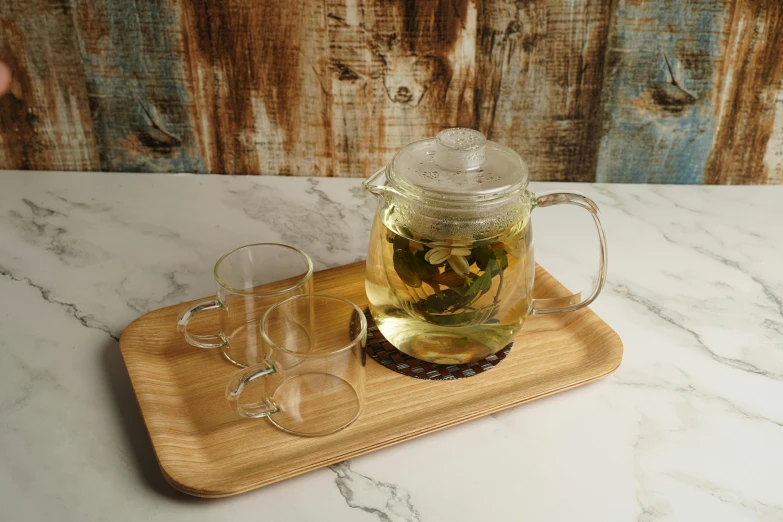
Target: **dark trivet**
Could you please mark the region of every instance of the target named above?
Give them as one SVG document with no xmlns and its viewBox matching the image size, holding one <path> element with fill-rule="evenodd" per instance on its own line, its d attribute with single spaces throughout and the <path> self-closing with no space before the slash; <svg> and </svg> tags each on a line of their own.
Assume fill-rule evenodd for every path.
<svg viewBox="0 0 783 522">
<path fill-rule="evenodd" d="M 377 327 L 370 313 L 367 309 L 364 314 L 366 318 L 368 327 L 367 338 L 367 354 L 378 363 L 396 372 L 407 376 L 425 380 L 452 380 L 470 377 L 491 370 L 509 354 L 513 341 L 497 353 L 479 361 L 457 365 L 437 364 L 419 360 L 396 349 L 383 335 Z"/>
</svg>

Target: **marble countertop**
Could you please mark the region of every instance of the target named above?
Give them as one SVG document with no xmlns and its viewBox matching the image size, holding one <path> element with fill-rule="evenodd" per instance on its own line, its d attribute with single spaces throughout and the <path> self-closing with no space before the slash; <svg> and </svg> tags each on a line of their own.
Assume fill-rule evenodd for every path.
<svg viewBox="0 0 783 522">
<path fill-rule="evenodd" d="M 0 518 L 7 520 L 107 520 L 360 521 L 591 520 L 600 521 L 707 520 L 783 520 L 783 191 L 783 187 L 727 187 L 533 184 L 532 190 L 577 190 L 595 199 L 601 208 L 609 243 L 608 286 L 591 308 L 622 336 L 625 360 L 615 373 L 597 382 L 238 496 L 215 500 L 194 499 L 171 489 L 160 473 L 118 349 L 118 339 L 124 327 L 142 313 L 213 293 L 211 267 L 220 254 L 236 246 L 257 241 L 282 241 L 306 250 L 320 269 L 363 259 L 375 204 L 354 179 L 257 178 L 123 174 L 0 172 Z M 571 288 L 588 280 L 594 260 L 589 220 L 574 209 L 537 209 L 534 216 L 538 261 Z"/>
</svg>

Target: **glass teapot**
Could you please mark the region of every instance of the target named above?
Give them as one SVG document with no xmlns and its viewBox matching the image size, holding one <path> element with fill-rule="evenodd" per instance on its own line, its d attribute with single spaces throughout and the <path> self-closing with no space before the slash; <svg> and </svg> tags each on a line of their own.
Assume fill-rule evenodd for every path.
<svg viewBox="0 0 783 522">
<path fill-rule="evenodd" d="M 605 236 L 595 203 L 582 195 L 564 192 L 537 196 L 527 191 L 528 173 L 526 164 L 518 154 L 507 147 L 488 140 L 477 130 L 456 128 L 442 131 L 434 138 L 414 142 L 401 149 L 388 164 L 363 183 L 364 188 L 380 198 L 371 234 L 366 270 L 366 288 L 370 311 L 380 331 L 398 349 L 418 359 L 441 364 L 458 364 L 480 360 L 501 350 L 515 337 L 528 315 L 575 311 L 591 303 L 603 288 L 606 272 Z M 593 290 L 583 300 L 578 293 L 567 300 L 533 299 L 535 266 L 530 215 L 533 208 L 572 203 L 585 209 L 591 214 L 597 228 L 600 247 L 599 273 Z"/>
</svg>

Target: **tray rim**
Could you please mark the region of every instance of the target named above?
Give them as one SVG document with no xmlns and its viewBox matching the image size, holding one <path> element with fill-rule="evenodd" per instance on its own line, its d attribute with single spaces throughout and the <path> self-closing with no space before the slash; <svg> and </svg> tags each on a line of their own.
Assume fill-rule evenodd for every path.
<svg viewBox="0 0 783 522">
<path fill-rule="evenodd" d="M 174 308 L 178 309 L 208 298 L 208 296 L 157 309 L 141 315 L 126 326 L 122 333 L 118 344 L 131 384 L 138 405 L 160 469 L 166 481 L 177 490 L 186 494 L 203 498 L 223 498 L 254 490 L 299 475 L 375 451 L 481 417 L 594 382 L 614 372 L 622 363 L 624 348 L 620 335 L 588 307 L 589 312 L 606 325 L 612 340 L 612 344 L 617 352 L 615 363 L 585 379 L 574 381 L 566 385 L 548 389 L 544 392 L 501 403 L 488 408 L 425 427 L 413 433 L 407 433 L 385 441 L 342 453 L 335 457 L 315 461 L 267 480 L 241 486 L 230 487 L 219 490 L 212 490 L 189 486 L 186 480 L 177 479 L 175 470 L 167 469 L 160 458 L 158 445 L 150 430 L 148 416 L 145 407 L 139 399 L 139 392 L 126 356 L 133 349 L 123 348 L 123 339 L 139 327 L 150 314 L 162 314 Z M 339 269 L 366 264 L 362 261 L 325 269 L 314 273 L 324 274 Z M 457 381 L 433 381 L 456 383 Z M 547 272 L 559 285 L 556 278 Z M 410 377 L 400 374 L 404 379 Z M 544 269 L 537 264 L 537 268 Z"/>
</svg>

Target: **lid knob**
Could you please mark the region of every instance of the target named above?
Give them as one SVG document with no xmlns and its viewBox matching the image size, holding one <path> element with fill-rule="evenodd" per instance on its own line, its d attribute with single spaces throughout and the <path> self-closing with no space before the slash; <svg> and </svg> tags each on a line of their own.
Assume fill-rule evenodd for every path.
<svg viewBox="0 0 783 522">
<path fill-rule="evenodd" d="M 474 169 L 479 167 L 485 162 L 485 152 L 486 138 L 480 131 L 464 128 L 452 128 L 443 130 L 437 134 L 435 142 L 435 151 L 434 160 L 436 165 L 442 169 L 462 171 Z"/>
</svg>

